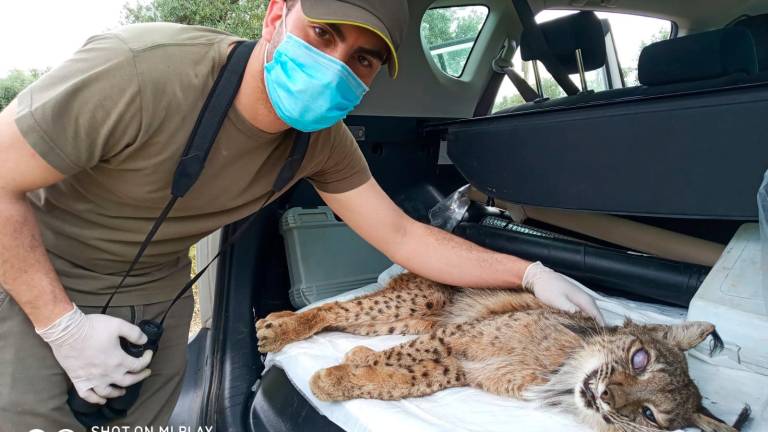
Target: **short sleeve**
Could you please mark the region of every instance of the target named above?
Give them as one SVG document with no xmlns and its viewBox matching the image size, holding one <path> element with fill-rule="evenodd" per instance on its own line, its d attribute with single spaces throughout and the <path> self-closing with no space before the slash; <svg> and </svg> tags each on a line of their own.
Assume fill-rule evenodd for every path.
<svg viewBox="0 0 768 432">
<path fill-rule="evenodd" d="M 142 109 L 138 79 L 132 51 L 116 35 L 104 34 L 91 37 L 73 56 L 43 76 L 20 93 L 17 99 L 16 123 L 21 133 L 32 148 L 53 167 L 64 175 L 70 175 L 89 168 L 119 152 L 137 139 L 141 125 Z"/>
<path fill-rule="evenodd" d="M 321 191 L 329 193 L 343 193 L 354 189 L 364 184 L 372 177 L 367 163 L 356 141 L 347 127 L 341 121 L 331 129 L 329 133 L 316 137 L 321 141 L 316 144 L 329 149 L 326 160 L 318 170 L 307 177 L 308 181 Z"/>
</svg>

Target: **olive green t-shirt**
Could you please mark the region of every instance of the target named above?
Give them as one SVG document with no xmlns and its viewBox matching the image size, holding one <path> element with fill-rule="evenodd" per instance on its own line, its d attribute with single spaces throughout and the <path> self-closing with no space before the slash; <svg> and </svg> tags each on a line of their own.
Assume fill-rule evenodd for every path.
<svg viewBox="0 0 768 432">
<path fill-rule="evenodd" d="M 174 171 L 202 106 L 227 55 L 228 46 L 241 38 L 210 28 L 163 23 L 129 25 L 91 38 L 70 58 L 19 94 L 16 124 L 32 148 L 53 167 L 68 177 L 61 182 L 27 194 L 41 227 L 43 243 L 62 282 L 74 302 L 85 305 L 101 305 L 126 270 L 140 244 L 170 196 L 170 188 Z M 221 129 L 201 177 L 185 197 L 179 200 L 127 283 L 113 301 L 113 305 L 144 304 L 168 300 L 184 285 L 190 274 L 189 247 L 204 236 L 259 209 L 267 199 L 274 180 L 291 148 L 294 131 L 272 134 L 256 129 L 233 105 Z M 318 189 L 330 193 L 349 192 L 372 177 L 361 151 L 347 128 L 342 122 L 313 134 L 305 160 L 289 186 L 305 177 Z"/>
</svg>

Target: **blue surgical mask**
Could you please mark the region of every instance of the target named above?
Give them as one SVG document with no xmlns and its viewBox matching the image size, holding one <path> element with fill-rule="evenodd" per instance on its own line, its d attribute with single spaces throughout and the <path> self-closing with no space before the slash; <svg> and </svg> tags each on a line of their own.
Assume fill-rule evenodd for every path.
<svg viewBox="0 0 768 432">
<path fill-rule="evenodd" d="M 284 38 L 275 51 L 272 60 L 267 64 L 265 48 L 265 85 L 271 102 L 278 116 L 288 125 L 303 132 L 312 132 L 329 127 L 341 120 L 358 105 L 368 88 L 347 65 L 335 58 L 322 52 L 286 30 L 284 21 Z"/>
</svg>

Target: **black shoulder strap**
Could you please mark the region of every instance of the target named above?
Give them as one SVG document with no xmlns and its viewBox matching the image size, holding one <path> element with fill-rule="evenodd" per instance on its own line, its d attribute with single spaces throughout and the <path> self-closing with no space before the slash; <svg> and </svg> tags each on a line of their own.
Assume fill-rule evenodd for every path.
<svg viewBox="0 0 768 432">
<path fill-rule="evenodd" d="M 173 197 L 183 197 L 199 178 L 214 142 L 232 105 L 243 79 L 246 67 L 255 46 L 255 41 L 239 42 L 229 53 L 226 63 L 220 71 L 199 114 L 175 172 L 171 192 Z"/>
<path fill-rule="evenodd" d="M 287 186 L 297 173 L 304 159 L 309 146 L 311 133 L 297 132 L 292 145 L 291 151 L 274 182 L 271 190 L 261 207 L 262 208 L 268 203 L 273 196 Z M 177 294 L 169 305 L 162 317 L 159 323 L 162 325 L 168 313 L 173 305 L 188 292 L 213 263 L 243 235 L 256 219 L 257 214 L 253 214 L 243 223 L 236 230 L 219 249 L 216 255 L 185 284 Z"/>
<path fill-rule="evenodd" d="M 311 133 L 296 131 L 291 151 L 288 157 L 281 168 L 272 186 L 272 193 L 274 194 L 278 192 L 288 185 L 291 180 L 295 177 L 300 168 L 302 163 L 305 158 L 310 143 Z"/>
<path fill-rule="evenodd" d="M 527 0 L 511 0 L 524 30 L 529 32 L 531 42 L 536 46 L 536 50 L 539 54 L 542 62 L 552 76 L 564 91 L 568 95 L 574 95 L 580 92 L 578 88 L 569 77 L 564 68 L 552 52 L 541 29 L 536 22 L 530 6 Z"/>
<path fill-rule="evenodd" d="M 199 178 L 218 134 L 239 90 L 247 65 L 256 43 L 255 41 L 240 42 L 230 51 L 226 63 L 219 72 L 202 108 L 175 171 L 171 191 L 171 197 L 145 237 L 129 267 L 102 308 L 101 313 L 105 313 L 116 293 L 124 284 L 138 263 L 177 201 L 187 193 Z M 308 149 L 311 134 L 297 131 L 289 157 L 282 167 L 265 202 L 286 186 L 295 176 L 299 169 Z M 179 293 L 171 305 L 193 285 L 188 283 Z M 193 284 L 219 255 L 217 255 L 197 276 L 192 282 Z M 222 250 L 231 245 L 227 243 Z"/>
</svg>

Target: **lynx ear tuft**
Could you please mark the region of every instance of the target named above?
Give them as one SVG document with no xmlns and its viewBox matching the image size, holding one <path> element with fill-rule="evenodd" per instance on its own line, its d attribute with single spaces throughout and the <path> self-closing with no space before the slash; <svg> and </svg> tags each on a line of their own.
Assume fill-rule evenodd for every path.
<svg viewBox="0 0 768 432">
<path fill-rule="evenodd" d="M 737 430 L 737 431 L 741 431 L 743 427 L 749 419 L 752 413 L 750 405 L 746 404 L 742 410 L 734 423 L 733 428 Z"/>
<path fill-rule="evenodd" d="M 714 355 L 714 354 L 722 352 L 724 348 L 724 343 L 722 339 L 715 329 L 711 332 L 712 340 L 710 347 L 710 356 Z"/>
</svg>

